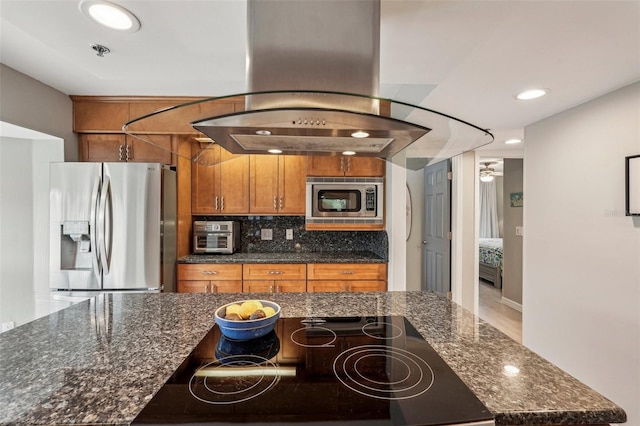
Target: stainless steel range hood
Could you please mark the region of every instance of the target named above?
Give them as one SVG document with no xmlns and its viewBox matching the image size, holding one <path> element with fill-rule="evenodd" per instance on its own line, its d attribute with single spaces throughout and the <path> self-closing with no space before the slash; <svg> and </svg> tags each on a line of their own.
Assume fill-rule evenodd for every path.
<svg viewBox="0 0 640 426">
<path fill-rule="evenodd" d="M 252 94 L 245 97 L 245 112 L 193 122 L 193 126 L 232 153 L 264 153 L 268 151 L 289 154 L 338 154 L 346 152 L 367 156 L 391 157 L 419 138 L 428 133 L 430 129 L 380 115 L 379 82 L 380 0 L 340 1 L 312 0 L 248 0 L 248 87 Z M 344 96 L 349 93 L 355 93 L 365 96 Z"/>
<path fill-rule="evenodd" d="M 231 94 L 193 101 L 167 108 L 132 120 L 122 127 L 125 133 L 206 167 L 209 156 L 201 154 L 215 143 L 236 154 L 263 154 L 268 153 L 326 155 L 354 154 L 358 156 L 375 156 L 405 167 L 416 169 L 492 142 L 494 136 L 486 130 L 454 117 L 421 106 L 379 96 L 380 28 L 380 0 L 248 0 L 247 93 Z M 200 143 L 199 149 L 193 151 L 189 141 L 168 148 L 161 136 L 156 140 L 159 122 L 186 122 L 189 135 L 194 128 L 209 137 L 210 141 Z M 216 115 L 221 103 L 227 104 L 244 100 L 244 111 Z"/>
</svg>

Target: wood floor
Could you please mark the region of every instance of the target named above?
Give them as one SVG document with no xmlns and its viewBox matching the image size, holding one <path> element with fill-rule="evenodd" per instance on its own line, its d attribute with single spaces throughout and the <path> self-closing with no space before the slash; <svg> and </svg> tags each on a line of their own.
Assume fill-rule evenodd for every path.
<svg viewBox="0 0 640 426">
<path fill-rule="evenodd" d="M 501 290 L 496 288 L 491 284 L 480 280 L 479 297 L 479 311 L 478 316 L 492 325 L 519 343 L 522 343 L 522 313 L 502 303 L 501 302 Z"/>
</svg>

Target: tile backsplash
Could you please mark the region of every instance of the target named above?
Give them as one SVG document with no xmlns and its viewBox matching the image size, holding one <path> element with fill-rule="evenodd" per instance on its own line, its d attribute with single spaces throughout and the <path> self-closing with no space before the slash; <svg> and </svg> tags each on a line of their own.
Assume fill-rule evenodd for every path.
<svg viewBox="0 0 640 426">
<path fill-rule="evenodd" d="M 228 216 L 222 217 L 216 216 L 214 217 L 194 217 L 194 220 L 233 221 L 240 222 L 241 236 L 241 244 L 240 251 L 248 253 L 255 252 L 292 252 L 296 251 L 311 252 L 353 252 L 370 251 L 388 261 L 388 239 L 386 231 L 305 231 L 305 216 Z M 293 240 L 287 240 L 286 236 L 287 229 L 293 229 Z M 264 240 L 260 237 L 269 235 L 271 229 L 272 240 Z"/>
</svg>

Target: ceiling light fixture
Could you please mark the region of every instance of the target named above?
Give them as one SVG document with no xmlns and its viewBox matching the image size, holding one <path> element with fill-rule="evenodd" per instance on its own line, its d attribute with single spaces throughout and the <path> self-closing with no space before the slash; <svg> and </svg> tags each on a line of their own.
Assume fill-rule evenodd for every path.
<svg viewBox="0 0 640 426">
<path fill-rule="evenodd" d="M 369 137 L 369 133 L 362 131 L 356 131 L 351 134 L 352 137 L 357 138 L 364 138 Z"/>
<path fill-rule="evenodd" d="M 128 10 L 116 4 L 101 0 L 82 0 L 79 5 L 81 12 L 87 17 L 108 28 L 120 31 L 133 33 L 139 30 L 141 26 L 140 22 L 136 16 Z"/>
<path fill-rule="evenodd" d="M 509 139 L 504 142 L 506 144 L 517 144 L 522 142 L 522 139 L 512 138 L 514 139 Z"/>
<path fill-rule="evenodd" d="M 480 176 L 480 181 L 485 182 L 489 182 L 493 181 L 494 178 L 493 175 L 486 175 L 484 176 Z"/>
<path fill-rule="evenodd" d="M 529 100 L 541 97 L 547 94 L 548 93 L 548 89 L 530 89 L 532 90 L 527 90 L 520 93 L 516 96 L 517 99 L 522 100 Z"/>
</svg>

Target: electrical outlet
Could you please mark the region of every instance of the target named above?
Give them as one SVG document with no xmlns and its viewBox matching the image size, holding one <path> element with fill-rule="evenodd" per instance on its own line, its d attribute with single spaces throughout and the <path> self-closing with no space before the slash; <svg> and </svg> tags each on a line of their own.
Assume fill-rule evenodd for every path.
<svg viewBox="0 0 640 426">
<path fill-rule="evenodd" d="M 286 229 L 286 240 L 293 240 L 293 229 Z"/>
<path fill-rule="evenodd" d="M 261 240 L 272 240 L 273 238 L 273 233 L 272 229 L 261 229 Z"/>
<path fill-rule="evenodd" d="M 14 328 L 15 326 L 15 322 L 13 321 L 9 321 L 11 322 L 6 322 L 1 324 L 1 332 L 4 332 Z"/>
</svg>

